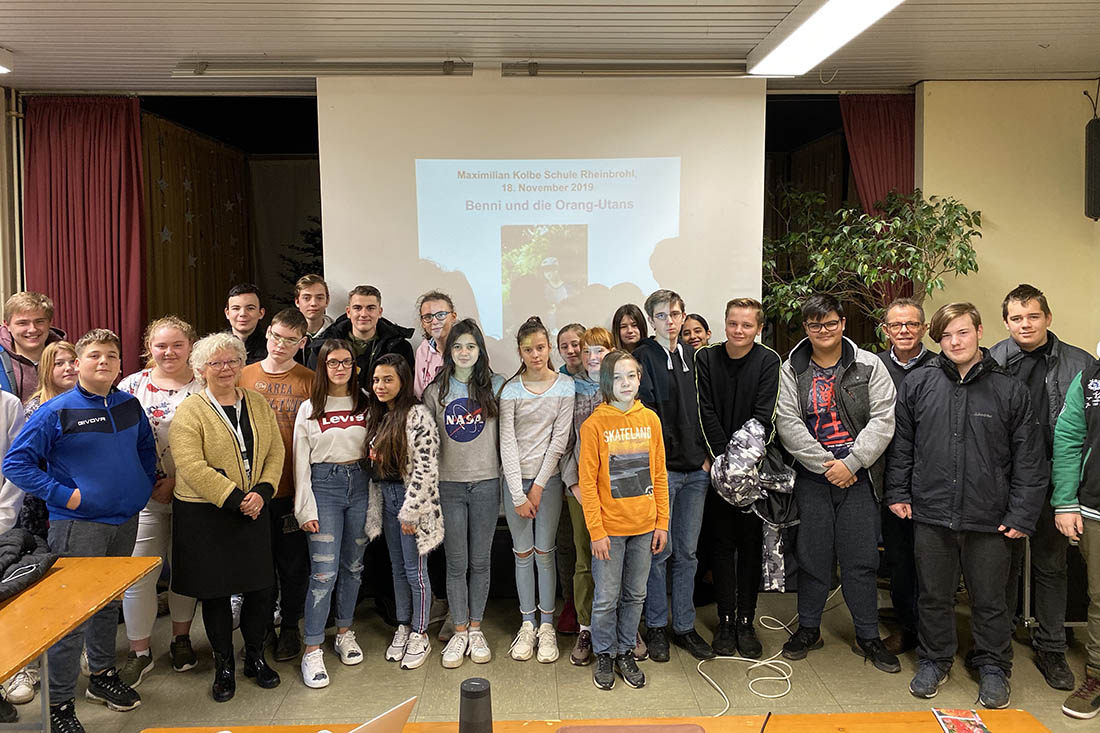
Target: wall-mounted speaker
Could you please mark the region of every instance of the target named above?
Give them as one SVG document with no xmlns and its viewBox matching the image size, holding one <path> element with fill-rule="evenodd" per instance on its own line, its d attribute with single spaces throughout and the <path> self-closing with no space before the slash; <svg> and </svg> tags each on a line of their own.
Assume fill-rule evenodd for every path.
<svg viewBox="0 0 1100 733">
<path fill-rule="evenodd" d="M 1094 118 L 1086 126 L 1085 159 L 1085 213 L 1087 217 L 1096 220 L 1100 220 L 1100 118 Z"/>
</svg>

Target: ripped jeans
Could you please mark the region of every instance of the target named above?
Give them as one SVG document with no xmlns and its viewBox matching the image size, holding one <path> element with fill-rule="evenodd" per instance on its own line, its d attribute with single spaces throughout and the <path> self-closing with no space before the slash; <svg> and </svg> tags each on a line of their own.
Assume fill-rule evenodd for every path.
<svg viewBox="0 0 1100 733">
<path fill-rule="evenodd" d="M 361 581 L 364 552 L 367 541 L 365 527 L 368 503 L 368 475 L 358 464 L 317 463 L 311 466 L 312 489 L 317 507 L 319 532 L 307 533 L 310 555 L 311 567 L 305 611 L 304 638 L 305 645 L 321 645 L 324 640 L 326 623 L 335 589 L 335 621 L 338 628 L 351 626 Z"/>
</svg>

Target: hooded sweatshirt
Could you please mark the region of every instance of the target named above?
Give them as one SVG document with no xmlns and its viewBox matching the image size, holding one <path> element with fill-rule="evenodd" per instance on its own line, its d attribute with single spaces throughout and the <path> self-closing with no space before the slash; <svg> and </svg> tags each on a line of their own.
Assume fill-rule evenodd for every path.
<svg viewBox="0 0 1100 733">
<path fill-rule="evenodd" d="M 633 536 L 647 533 L 657 529 L 668 530 L 669 501 L 664 442 L 659 419 L 654 411 L 637 401 L 625 412 L 610 404 L 600 404 L 581 427 L 579 484 L 586 525 L 593 541 L 610 536 Z"/>
<path fill-rule="evenodd" d="M 415 367 L 413 350 L 409 340 L 414 334 L 413 329 L 400 326 L 384 318 L 379 318 L 374 337 L 366 342 L 353 340 L 351 323 L 346 314 L 340 316 L 326 332 L 324 339 L 315 339 L 311 342 L 307 365 L 311 369 L 316 369 L 320 349 L 326 339 L 344 339 L 352 344 L 355 354 L 360 383 L 368 386 L 372 368 L 376 360 L 384 354 L 395 353 L 405 358 L 411 370 Z"/>
<path fill-rule="evenodd" d="M 10 359 L 12 370 L 10 378 L 12 391 L 24 403 L 35 390 L 37 386 L 38 365 L 31 361 L 26 357 L 16 353 L 14 338 L 6 325 L 0 324 L 0 346 Z M 51 327 L 46 337 L 44 346 L 65 339 L 65 332 L 57 328 Z"/>
</svg>

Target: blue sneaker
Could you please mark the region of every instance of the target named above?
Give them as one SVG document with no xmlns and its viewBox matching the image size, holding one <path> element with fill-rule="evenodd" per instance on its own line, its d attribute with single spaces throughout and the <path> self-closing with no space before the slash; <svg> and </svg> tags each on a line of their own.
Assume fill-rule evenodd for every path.
<svg viewBox="0 0 1100 733">
<path fill-rule="evenodd" d="M 980 674 L 979 693 L 978 700 L 985 707 L 991 709 L 1003 709 L 1009 705 L 1010 697 L 1010 686 L 1005 671 L 994 665 L 983 665 L 979 670 Z"/>
<path fill-rule="evenodd" d="M 923 659 L 919 661 L 918 669 L 909 686 L 911 694 L 919 698 L 929 699 L 934 697 L 938 694 L 939 688 L 948 680 L 948 670 L 942 670 L 931 660 Z"/>
</svg>

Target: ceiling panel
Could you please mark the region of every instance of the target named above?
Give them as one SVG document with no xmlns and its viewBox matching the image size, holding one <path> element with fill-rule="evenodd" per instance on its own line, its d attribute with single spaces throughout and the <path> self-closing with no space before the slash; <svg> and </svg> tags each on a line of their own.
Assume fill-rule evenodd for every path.
<svg viewBox="0 0 1100 733">
<path fill-rule="evenodd" d="M 796 1 L 742 0 L 599 0 L 480 2 L 362 2 L 250 0 L 101 0 L 0 0 L 0 45 L 16 52 L 16 71 L 1 82 L 22 90 L 229 91 L 312 90 L 311 79 L 172 79 L 169 74 L 178 63 L 230 57 L 338 60 L 367 58 L 482 61 L 568 59 L 742 59 L 796 6 Z M 910 0 L 805 77 L 769 81 L 769 89 L 904 88 L 924 79 L 1081 78 L 1100 75 L 1100 2 L 954 2 L 950 0 Z"/>
</svg>

